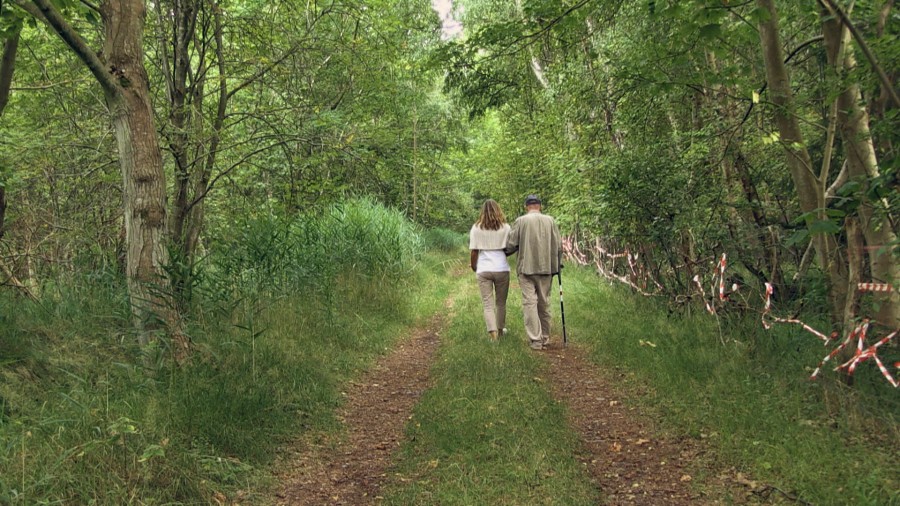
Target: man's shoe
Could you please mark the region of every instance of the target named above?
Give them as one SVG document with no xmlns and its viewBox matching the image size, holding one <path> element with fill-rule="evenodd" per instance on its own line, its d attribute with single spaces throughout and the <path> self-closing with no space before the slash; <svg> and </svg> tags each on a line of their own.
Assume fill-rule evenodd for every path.
<svg viewBox="0 0 900 506">
<path fill-rule="evenodd" d="M 541 351 L 544 349 L 544 345 L 540 342 L 533 342 L 529 344 L 530 348 L 535 351 Z"/>
<path fill-rule="evenodd" d="M 498 331 L 489 331 L 490 341 L 493 342 L 497 342 L 498 338 Z"/>
</svg>

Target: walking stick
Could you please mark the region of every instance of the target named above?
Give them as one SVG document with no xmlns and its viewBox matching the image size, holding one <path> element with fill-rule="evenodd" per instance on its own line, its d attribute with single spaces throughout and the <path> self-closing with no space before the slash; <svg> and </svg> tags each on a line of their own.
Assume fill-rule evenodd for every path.
<svg viewBox="0 0 900 506">
<path fill-rule="evenodd" d="M 558 278 L 559 289 L 560 305 L 562 324 L 563 332 L 563 344 L 565 348 L 567 345 L 567 336 L 566 329 L 564 308 L 563 299 L 563 287 L 562 283 L 561 274 L 562 267 L 560 264 L 560 269 L 557 274 Z"/>
</svg>

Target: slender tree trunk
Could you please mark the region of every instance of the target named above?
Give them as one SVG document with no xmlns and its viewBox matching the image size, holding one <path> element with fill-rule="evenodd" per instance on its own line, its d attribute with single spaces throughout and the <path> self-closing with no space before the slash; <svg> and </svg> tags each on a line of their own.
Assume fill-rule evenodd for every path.
<svg viewBox="0 0 900 506">
<path fill-rule="evenodd" d="M 787 69 L 784 63 L 777 12 L 773 0 L 757 0 L 758 7 L 769 13 L 768 19 L 760 22 L 759 27 L 760 38 L 771 100 L 774 106 L 774 119 L 787 154 L 787 162 L 799 199 L 801 210 L 805 213 L 816 213 L 817 219 L 822 220 L 826 219 L 824 212 L 825 205 L 821 182 L 812 169 L 812 162 L 801 133 L 799 122 L 793 114 L 794 101 Z M 835 237 L 827 234 L 816 234 L 812 237 L 821 267 L 827 273 L 830 284 L 828 290 L 832 323 L 840 326 L 847 294 L 846 265 L 839 253 Z M 810 226 L 814 220 L 808 219 L 806 224 Z"/>
<path fill-rule="evenodd" d="M 195 184 L 194 199 L 191 203 L 189 225 L 185 234 L 186 242 L 185 246 L 192 260 L 198 244 L 205 219 L 205 197 L 210 189 L 210 179 L 215 165 L 222 132 L 225 120 L 229 95 L 227 84 L 224 54 L 222 11 L 219 5 L 214 5 L 214 36 L 216 44 L 216 56 L 219 75 L 218 99 L 216 115 L 212 127 L 212 137 L 209 141 L 206 158 Z"/>
<path fill-rule="evenodd" d="M 191 131 L 194 127 L 191 107 L 187 98 L 194 95 L 188 85 L 188 77 L 192 63 L 189 51 L 196 25 L 197 11 L 195 3 L 190 0 L 176 0 L 171 7 L 163 6 L 161 2 L 156 2 L 155 7 L 159 18 L 161 66 L 166 81 L 169 104 L 169 122 L 170 128 L 167 137 L 175 164 L 174 177 L 174 196 L 169 226 L 172 240 L 182 257 L 189 261 L 192 252 L 186 246 L 185 234 L 190 212 L 191 169 L 194 165 L 189 154 L 190 148 Z M 172 42 L 170 56 L 168 44 L 170 35 Z M 171 25 L 171 33 L 166 35 L 165 30 Z M 204 59 L 200 56 L 199 66 L 204 65 Z M 195 82 L 191 86 L 203 86 Z"/>
<path fill-rule="evenodd" d="M 845 221 L 845 228 L 847 236 L 848 246 L 848 282 L 851 287 L 862 281 L 861 274 L 864 262 L 863 255 L 864 244 L 863 235 L 857 219 L 849 216 Z M 854 324 L 854 319 L 857 315 L 859 299 L 858 291 L 851 289 L 848 294 L 845 304 L 845 308 L 843 314 L 844 328 L 851 328 Z"/>
<path fill-rule="evenodd" d="M 3 111 L 7 104 L 11 87 L 20 35 L 19 30 L 4 41 L 3 48 L 2 57 L 0 57 L 0 116 L 2 116 Z"/>
<path fill-rule="evenodd" d="M 16 32 L 4 42 L 3 47 L 2 57 L 0 57 L 0 118 L 5 108 L 8 103 L 19 40 L 20 32 Z M 0 179 L 0 241 L 5 234 L 4 221 L 7 204 L 5 182 Z"/>
<path fill-rule="evenodd" d="M 0 241 L 5 234 L 4 221 L 5 217 L 5 213 L 7 206 L 5 187 L 0 183 Z"/>
<path fill-rule="evenodd" d="M 413 117 L 412 126 L 413 142 L 412 147 L 413 151 L 412 172 L 412 214 L 411 214 L 413 222 L 417 221 L 418 193 L 418 139 L 418 118 L 416 105 L 413 105 Z"/>
<path fill-rule="evenodd" d="M 889 218 L 880 202 L 870 200 L 867 196 L 868 182 L 879 175 L 875 150 L 870 132 L 868 111 L 863 107 L 859 83 L 840 83 L 841 91 L 837 99 L 837 120 L 848 165 L 848 177 L 863 182 L 863 188 L 860 193 L 862 202 L 858 209 L 861 228 L 867 247 L 870 270 L 875 282 L 894 283 L 900 280 L 900 273 L 890 246 L 896 243 L 896 237 L 891 227 Z M 848 47 L 850 40 L 849 29 L 827 11 L 823 13 L 823 30 L 829 64 L 838 78 L 842 78 L 857 65 L 852 51 L 848 49 L 842 51 L 840 47 Z M 877 299 L 879 309 L 876 318 L 882 325 L 892 328 L 900 326 L 900 294 L 894 291 L 872 295 Z"/>
<path fill-rule="evenodd" d="M 778 261 L 778 243 L 772 240 L 772 235 L 767 228 L 766 220 L 757 189 L 750 174 L 749 163 L 742 151 L 742 135 L 739 130 L 732 135 L 721 135 L 720 140 L 722 152 L 721 159 L 728 209 L 731 219 L 729 229 L 736 228 L 733 232 L 735 236 L 734 247 L 739 254 L 738 260 L 761 282 L 770 282 L 778 288 L 782 288 L 782 278 Z M 714 110 L 717 118 L 725 125 L 738 124 L 740 119 L 733 107 L 729 107 L 728 100 L 720 100 L 723 86 L 717 83 L 708 86 L 713 92 L 708 94 L 695 93 L 694 129 L 698 131 L 705 122 L 702 113 L 704 105 Z M 714 53 L 706 51 L 706 63 L 714 73 L 719 74 L 718 63 Z"/>
</svg>

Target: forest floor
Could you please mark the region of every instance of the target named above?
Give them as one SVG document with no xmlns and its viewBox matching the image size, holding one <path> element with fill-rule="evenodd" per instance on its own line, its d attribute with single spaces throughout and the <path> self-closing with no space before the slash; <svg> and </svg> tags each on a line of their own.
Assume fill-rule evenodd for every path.
<svg viewBox="0 0 900 506">
<path fill-rule="evenodd" d="M 654 416 L 629 401 L 642 394 L 618 380 L 625 373 L 615 369 L 605 370 L 590 362 L 578 345 L 563 347 L 558 338 L 544 350 L 535 352 L 541 359 L 541 376 L 535 380 L 544 383 L 557 401 L 565 405 L 568 423 L 579 439 L 578 459 L 586 469 L 606 505 L 682 505 L 779 503 L 777 496 L 770 497 L 753 482 L 732 470 L 716 469 L 715 456 L 700 439 L 669 436 L 659 431 Z M 345 429 L 341 435 L 307 435 L 284 450 L 279 472 L 275 503 L 294 505 L 359 505 L 381 503 L 381 493 L 391 481 L 389 470 L 404 439 L 404 429 L 420 396 L 429 386 L 429 371 L 436 357 L 442 334 L 453 317 L 453 299 L 452 295 L 445 303 L 445 310 L 403 339 L 364 376 L 348 385 L 344 393 L 346 402 L 337 415 Z"/>
</svg>

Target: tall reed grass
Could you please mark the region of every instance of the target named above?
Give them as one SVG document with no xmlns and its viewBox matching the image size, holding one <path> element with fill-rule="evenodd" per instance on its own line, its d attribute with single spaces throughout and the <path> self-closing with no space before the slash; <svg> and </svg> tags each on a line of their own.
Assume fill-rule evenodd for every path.
<svg viewBox="0 0 900 506">
<path fill-rule="evenodd" d="M 332 410 L 341 400 L 340 385 L 363 368 L 420 318 L 437 310 L 446 292 L 442 261 L 424 255 L 424 244 L 417 230 L 401 214 L 363 199 L 334 206 L 324 216 L 304 216 L 291 220 L 271 218 L 251 220 L 215 231 L 204 260 L 191 267 L 194 286 L 188 330 L 196 347 L 191 362 L 181 367 L 141 358 L 164 350 L 140 349 L 131 333 L 125 283 L 116 272 L 91 273 L 72 283 L 51 287 L 38 305 L 3 291 L 0 297 L 0 504 L 121 504 L 212 503 L 214 497 L 245 501 L 262 487 L 280 442 L 303 430 L 335 426 Z"/>
</svg>

